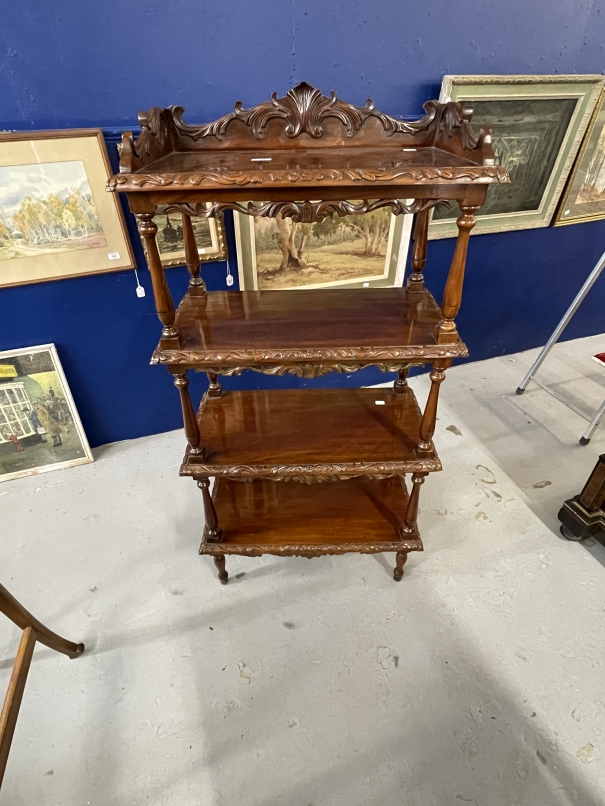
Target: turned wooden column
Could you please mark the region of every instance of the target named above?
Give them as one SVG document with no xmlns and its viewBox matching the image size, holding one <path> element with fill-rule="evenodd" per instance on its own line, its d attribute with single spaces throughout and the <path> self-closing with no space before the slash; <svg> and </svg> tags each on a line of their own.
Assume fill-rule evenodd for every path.
<svg viewBox="0 0 605 806">
<path fill-rule="evenodd" d="M 433 449 L 432 438 L 435 430 L 438 401 L 440 386 L 445 378 L 445 370 L 450 362 L 445 361 L 441 362 L 436 362 L 430 374 L 431 385 L 425 408 L 420 426 L 420 439 L 418 447 L 420 451 L 429 451 Z"/>
<path fill-rule="evenodd" d="M 218 524 L 218 520 L 216 512 L 209 489 L 210 483 L 208 478 L 197 479 L 197 484 L 202 494 L 206 528 L 206 536 L 211 541 L 216 541 L 221 537 L 222 531 Z"/>
<path fill-rule="evenodd" d="M 190 275 L 188 287 L 190 296 L 202 296 L 206 295 L 206 288 L 203 280 L 200 276 L 200 271 L 201 267 L 197 245 L 190 216 L 182 212 L 183 231 L 186 259 L 186 265 Z"/>
<path fill-rule="evenodd" d="M 195 454 L 200 454 L 204 452 L 200 444 L 200 434 L 195 412 L 193 408 L 188 390 L 189 380 L 185 371 L 184 373 L 173 373 L 174 379 L 174 384 L 179 391 L 183 416 L 185 434 L 190 447 L 190 453 Z"/>
<path fill-rule="evenodd" d="M 153 213 L 136 213 L 138 231 L 145 240 L 149 270 L 151 275 L 156 311 L 163 326 L 162 333 L 162 346 L 168 347 L 181 346 L 181 342 L 178 330 L 175 325 L 175 311 L 162 264 L 156 240 L 157 226 L 153 220 Z"/>
<path fill-rule="evenodd" d="M 222 395 L 222 387 L 218 380 L 218 376 L 216 373 L 212 373 L 208 372 L 207 375 L 209 383 L 208 396 L 212 398 L 220 398 Z"/>
<path fill-rule="evenodd" d="M 401 394 L 407 391 L 409 387 L 408 388 L 407 377 L 409 372 L 409 368 L 408 368 L 398 370 L 398 378 L 394 381 L 394 385 L 393 389 L 396 394 Z"/>
<path fill-rule="evenodd" d="M 408 291 L 423 290 L 425 286 L 424 282 L 423 271 L 426 262 L 428 230 L 430 211 L 428 209 L 417 213 L 414 236 L 414 243 L 411 263 L 413 271 L 409 277 L 407 283 Z"/>
<path fill-rule="evenodd" d="M 403 537 L 417 536 L 417 521 L 420 486 L 424 483 L 427 473 L 414 473 L 412 476 L 412 489 L 410 495 L 406 514 L 404 524 L 401 528 L 401 533 Z"/>
<path fill-rule="evenodd" d="M 448 275 L 442 301 L 442 312 L 443 318 L 438 326 L 438 342 L 443 343 L 456 340 L 457 332 L 454 320 L 459 310 L 461 302 L 467 251 L 470 233 L 476 222 L 475 213 L 478 207 L 461 206 L 461 214 L 457 220 L 458 232 L 454 254 Z"/>
</svg>

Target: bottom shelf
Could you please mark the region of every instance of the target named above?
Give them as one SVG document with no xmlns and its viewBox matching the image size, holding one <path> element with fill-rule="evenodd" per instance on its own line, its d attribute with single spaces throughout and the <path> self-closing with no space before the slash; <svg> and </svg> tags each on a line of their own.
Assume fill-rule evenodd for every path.
<svg viewBox="0 0 605 806">
<path fill-rule="evenodd" d="M 263 554 L 314 556 L 352 552 L 367 553 L 421 551 L 423 547 L 417 531 L 404 537 L 399 533 L 407 511 L 408 496 L 401 476 L 382 479 L 358 477 L 350 480 L 311 484 L 257 480 L 250 482 L 216 479 L 213 498 L 222 534 L 219 540 L 208 541 L 205 531 L 199 554 L 238 554 L 252 556 Z"/>
</svg>

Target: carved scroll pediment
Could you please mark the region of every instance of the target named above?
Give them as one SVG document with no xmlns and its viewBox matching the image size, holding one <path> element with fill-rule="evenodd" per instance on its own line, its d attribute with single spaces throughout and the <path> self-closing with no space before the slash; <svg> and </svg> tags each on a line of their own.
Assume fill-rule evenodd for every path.
<svg viewBox="0 0 605 806">
<path fill-rule="evenodd" d="M 269 121 L 279 118 L 285 122 L 284 135 L 292 140 L 304 133 L 315 139 L 323 137 L 325 121 L 331 117 L 340 121 L 348 137 L 353 137 L 368 118 L 373 117 L 379 120 L 388 136 L 397 132 L 412 134 L 427 128 L 435 117 L 437 105 L 434 101 L 425 105 L 426 115 L 420 121 L 408 122 L 396 119 L 375 110 L 373 101 L 368 98 L 365 107 L 358 107 L 339 99 L 333 91 L 326 97 L 317 89 L 305 82 L 301 82 L 279 99 L 274 92 L 269 100 L 249 109 L 244 109 L 240 101 L 236 102 L 234 111 L 212 123 L 197 127 L 185 123 L 182 118 L 184 108 L 177 106 L 171 107 L 175 127 L 179 132 L 196 140 L 207 137 L 223 140 L 230 124 L 237 120 L 244 124 L 256 140 L 264 139 Z"/>
</svg>

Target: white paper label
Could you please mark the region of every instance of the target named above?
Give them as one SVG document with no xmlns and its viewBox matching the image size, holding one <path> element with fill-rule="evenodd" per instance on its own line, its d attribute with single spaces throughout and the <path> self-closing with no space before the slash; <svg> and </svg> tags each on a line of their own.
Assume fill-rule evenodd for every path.
<svg viewBox="0 0 605 806">
<path fill-rule="evenodd" d="M 369 282 L 364 282 L 363 285 L 364 288 L 369 287 Z"/>
<path fill-rule="evenodd" d="M 375 403 L 375 405 L 385 405 L 385 401 L 383 400 L 376 400 Z"/>
<path fill-rule="evenodd" d="M 201 248 L 198 250 L 199 254 L 205 254 L 207 250 L 205 249 L 207 248 Z"/>
<path fill-rule="evenodd" d="M 114 252 L 112 253 L 108 253 L 107 257 L 108 257 L 109 260 L 118 260 L 120 257 L 120 253 L 118 252 Z"/>
<path fill-rule="evenodd" d="M 137 296 L 141 298 L 145 296 L 145 291 L 144 287 L 140 285 L 136 287 L 136 292 Z"/>
<path fill-rule="evenodd" d="M 226 278 L 226 282 L 227 286 L 232 286 L 234 282 L 233 276 L 229 274 Z"/>
<path fill-rule="evenodd" d="M 251 158 L 251 161 L 258 162 L 272 161 L 272 158 L 268 157 L 263 157 L 261 158 Z"/>
</svg>

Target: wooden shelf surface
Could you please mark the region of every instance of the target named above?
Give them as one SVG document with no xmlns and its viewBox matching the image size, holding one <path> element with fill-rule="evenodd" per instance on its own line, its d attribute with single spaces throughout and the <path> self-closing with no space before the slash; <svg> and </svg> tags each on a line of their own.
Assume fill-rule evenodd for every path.
<svg viewBox="0 0 605 806">
<path fill-rule="evenodd" d="M 379 480 L 360 478 L 338 482 L 312 485 L 255 480 L 248 483 L 222 479 L 216 480 L 213 496 L 222 534 L 218 541 L 207 542 L 205 534 L 200 549 L 200 554 L 241 554 L 254 556 L 266 553 L 288 556 L 295 555 L 312 556 L 350 552 L 373 553 L 388 551 L 422 550 L 422 543 L 416 530 L 412 535 L 402 536 L 399 531 L 405 517 L 408 497 L 404 485 L 399 477 Z"/>
<path fill-rule="evenodd" d="M 441 470 L 441 463 L 435 451 L 420 453 L 418 447 L 421 413 L 411 388 L 399 395 L 386 388 L 367 389 L 311 389 L 226 391 L 220 399 L 204 396 L 198 415 L 203 456 L 187 453 L 181 471 L 181 475 L 282 478 L 309 476 L 339 476 L 398 474 Z"/>
<path fill-rule="evenodd" d="M 182 338 L 182 347 L 173 349 L 157 349 L 151 362 L 202 368 L 290 365 L 302 362 L 319 362 L 364 365 L 396 361 L 421 363 L 425 360 L 469 355 L 467 349 L 460 340 L 445 344 L 437 344 L 435 333 L 443 314 L 428 290 L 410 292 L 405 288 L 343 289 L 258 291 L 226 291 L 210 292 L 204 297 L 185 296 L 177 311 L 176 324 Z"/>
</svg>

